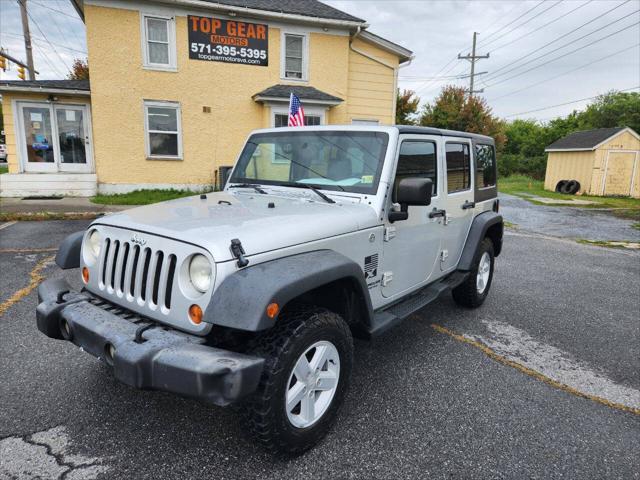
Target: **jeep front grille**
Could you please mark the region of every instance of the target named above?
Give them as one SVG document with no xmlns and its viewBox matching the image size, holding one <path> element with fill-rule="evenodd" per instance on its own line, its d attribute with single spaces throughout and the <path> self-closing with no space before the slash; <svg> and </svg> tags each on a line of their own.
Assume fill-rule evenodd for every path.
<svg viewBox="0 0 640 480">
<path fill-rule="evenodd" d="M 104 252 L 101 259 L 99 274 L 100 281 L 99 288 L 117 296 L 153 309 L 160 308 L 165 314 L 170 312 L 173 285 L 175 276 L 176 264 L 176 255 L 159 249 L 158 250 L 121 240 L 107 237 L 103 244 Z"/>
</svg>

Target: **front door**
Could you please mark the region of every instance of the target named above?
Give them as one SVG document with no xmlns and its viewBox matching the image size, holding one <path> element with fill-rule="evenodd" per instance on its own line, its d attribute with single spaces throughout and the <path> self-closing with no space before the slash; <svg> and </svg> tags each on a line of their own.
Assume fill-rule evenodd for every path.
<svg viewBox="0 0 640 480">
<path fill-rule="evenodd" d="M 408 206 L 409 219 L 386 224 L 383 257 L 382 282 L 381 291 L 383 296 L 387 298 L 402 294 L 434 280 L 441 275 L 438 263 L 441 236 L 443 230 L 442 217 L 428 218 L 433 209 L 442 209 L 443 195 L 438 157 L 439 137 L 419 136 L 401 136 L 397 166 L 393 188 L 394 192 L 400 179 L 410 177 L 429 177 L 433 183 L 433 193 L 431 206 Z"/>
<path fill-rule="evenodd" d="M 446 211 L 444 226 L 442 230 L 442 251 L 440 261 L 441 272 L 448 272 L 456 267 L 460 257 L 473 219 L 474 203 L 474 183 L 472 163 L 472 146 L 471 141 L 458 138 L 450 138 L 444 137 L 445 143 L 444 147 L 445 153 L 444 163 L 445 177 L 443 207 Z"/>
<path fill-rule="evenodd" d="M 45 103 L 26 103 L 18 103 L 18 110 L 21 133 L 21 146 L 24 170 L 28 172 L 54 173 L 61 172 L 91 173 L 93 168 L 88 111 L 87 106 L 81 105 L 49 104 Z"/>
</svg>

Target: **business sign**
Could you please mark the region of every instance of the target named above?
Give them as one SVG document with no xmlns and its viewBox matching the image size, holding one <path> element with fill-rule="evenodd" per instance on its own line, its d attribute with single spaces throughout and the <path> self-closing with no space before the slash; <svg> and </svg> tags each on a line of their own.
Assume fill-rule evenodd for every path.
<svg viewBox="0 0 640 480">
<path fill-rule="evenodd" d="M 262 66 L 268 66 L 268 25 L 189 15 L 188 22 L 189 58 L 191 59 Z"/>
</svg>

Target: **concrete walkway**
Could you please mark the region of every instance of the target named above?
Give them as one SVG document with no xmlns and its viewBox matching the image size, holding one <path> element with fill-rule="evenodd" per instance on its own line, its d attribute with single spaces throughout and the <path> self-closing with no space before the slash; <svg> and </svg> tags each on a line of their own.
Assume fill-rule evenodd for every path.
<svg viewBox="0 0 640 480">
<path fill-rule="evenodd" d="M 5 213 L 37 213 L 41 212 L 60 213 L 107 213 L 129 209 L 135 207 L 131 205 L 105 205 L 92 203 L 89 198 L 75 197 L 68 197 L 52 200 L 27 200 L 20 198 L 6 198 L 0 198 L 0 212 Z"/>
<path fill-rule="evenodd" d="M 575 239 L 582 239 L 596 241 L 619 241 L 640 242 L 640 230 L 631 227 L 634 221 L 615 217 L 610 212 L 596 211 L 585 208 L 540 206 L 515 196 L 500 193 L 500 209 L 505 220 L 515 225 L 520 230 L 539 233 L 545 235 Z"/>
</svg>

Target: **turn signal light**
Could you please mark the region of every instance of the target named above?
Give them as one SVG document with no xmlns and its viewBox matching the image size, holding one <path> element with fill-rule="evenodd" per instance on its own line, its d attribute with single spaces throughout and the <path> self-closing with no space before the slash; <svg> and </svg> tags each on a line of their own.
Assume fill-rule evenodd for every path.
<svg viewBox="0 0 640 480">
<path fill-rule="evenodd" d="M 189 312 L 188 310 L 190 320 L 195 324 L 197 325 L 201 323 L 202 322 L 203 312 L 200 306 L 194 304 L 189 307 Z"/>
<path fill-rule="evenodd" d="M 276 303 L 270 303 L 266 308 L 266 312 L 267 316 L 271 319 L 275 318 L 279 311 L 279 305 Z"/>
<path fill-rule="evenodd" d="M 88 284 L 89 280 L 89 271 L 87 267 L 83 267 L 82 270 L 82 278 L 85 284 Z"/>
</svg>

